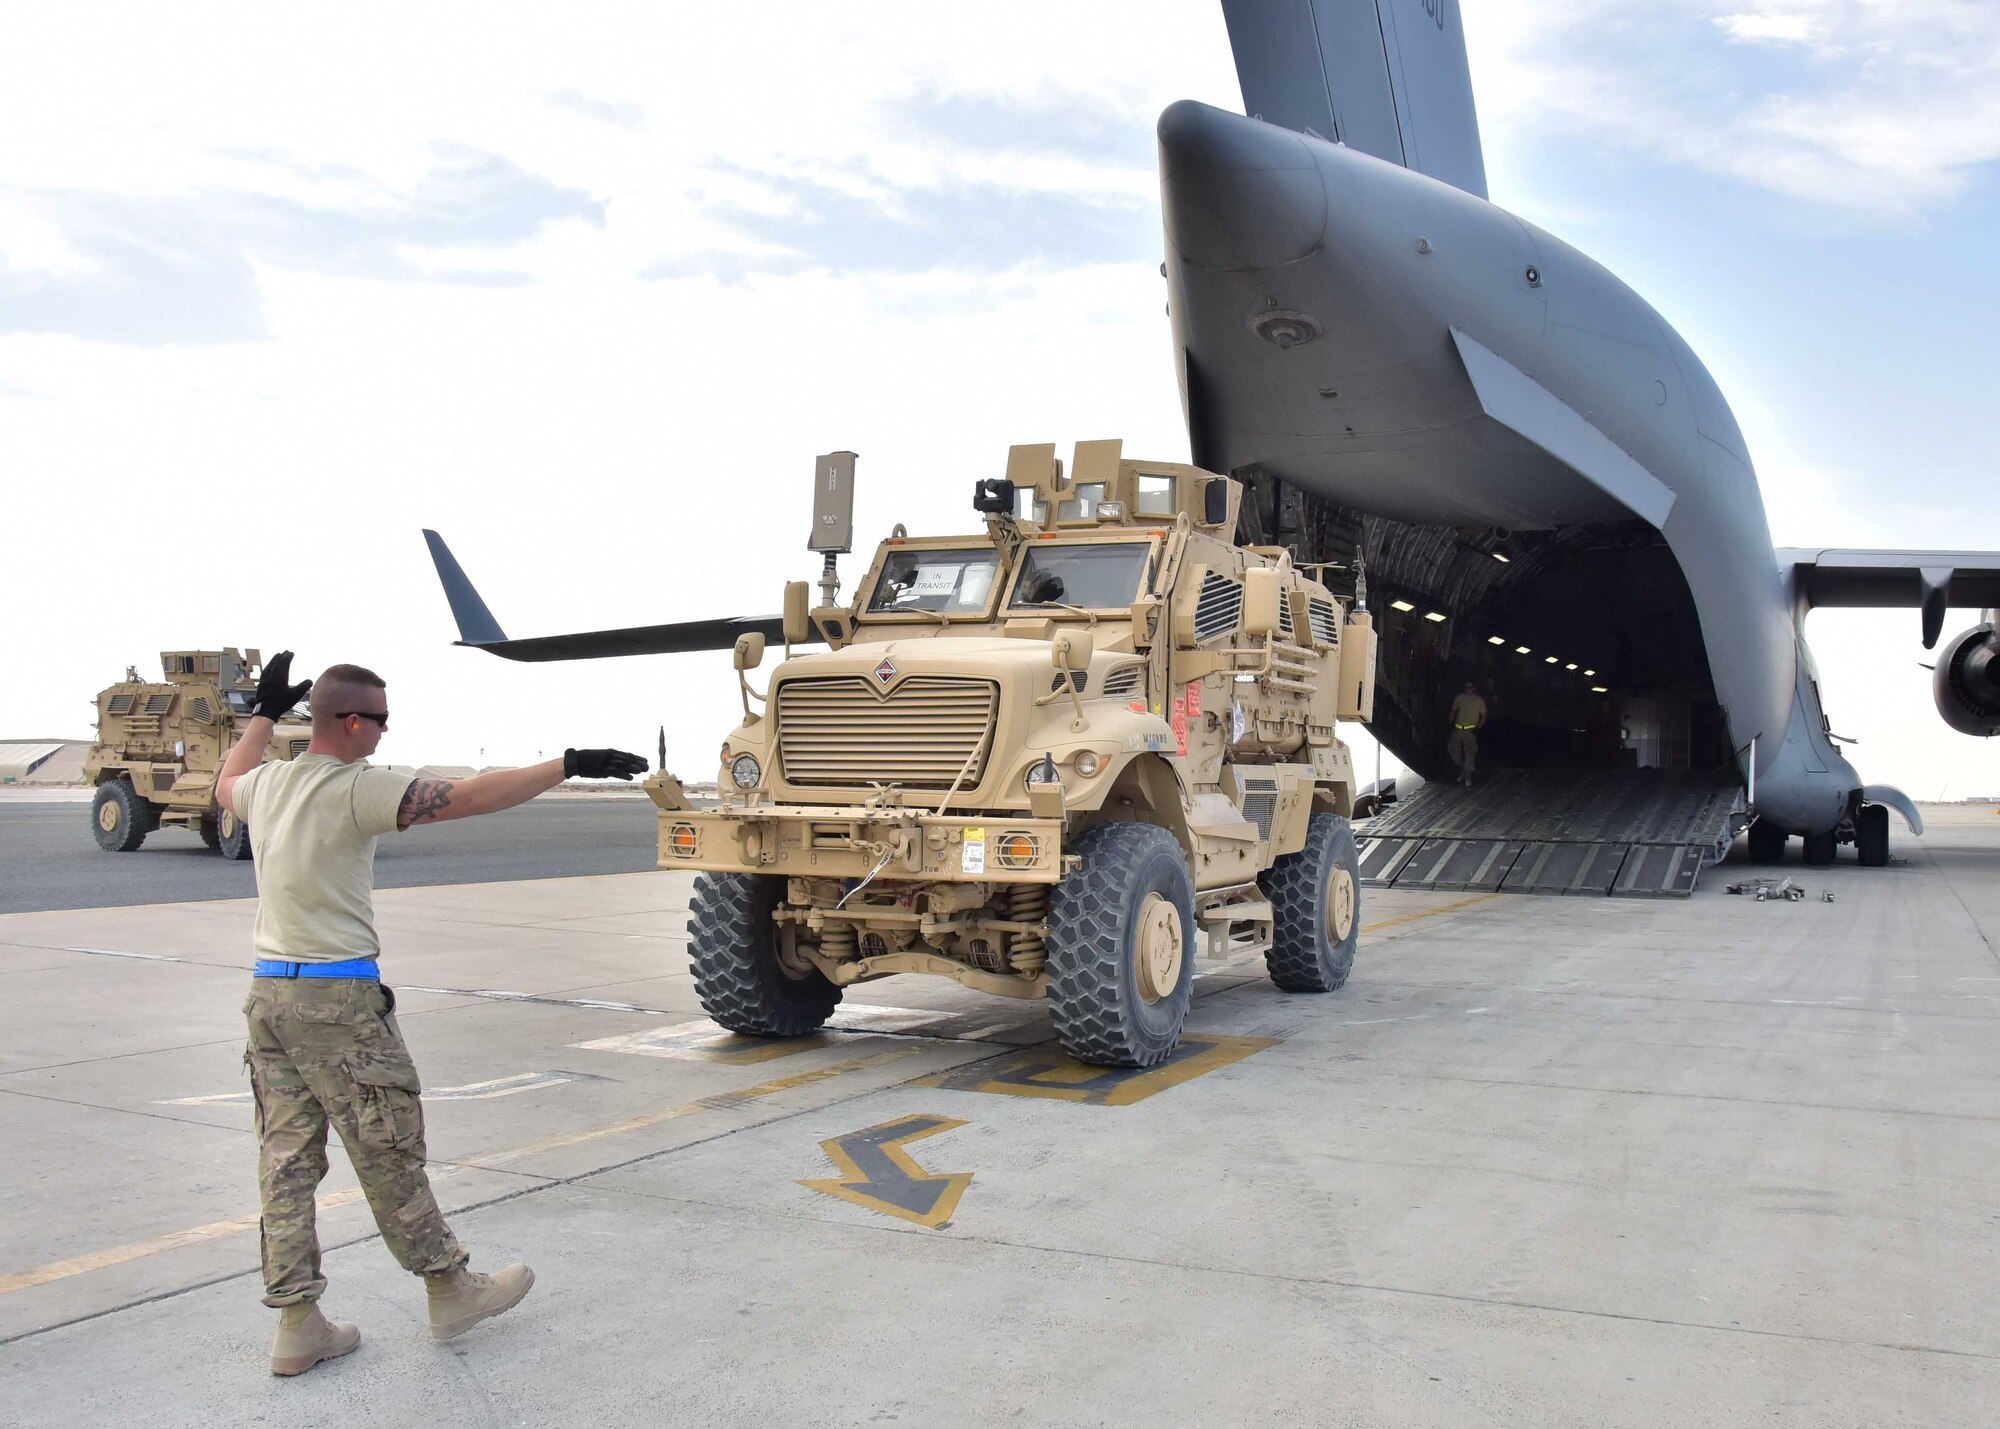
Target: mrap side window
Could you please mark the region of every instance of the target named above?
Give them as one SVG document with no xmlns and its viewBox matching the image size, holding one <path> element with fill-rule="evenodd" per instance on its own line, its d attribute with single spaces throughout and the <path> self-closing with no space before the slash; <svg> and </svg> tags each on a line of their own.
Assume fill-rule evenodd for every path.
<svg viewBox="0 0 2000 1429">
<path fill-rule="evenodd" d="M 1031 609 L 1066 605 L 1088 610 L 1126 610 L 1138 596 L 1152 542 L 1055 544 L 1037 542 L 1028 546 L 1008 609 Z"/>
<path fill-rule="evenodd" d="M 881 574 L 866 606 L 865 614 L 888 614 L 924 612 L 946 615 L 985 615 L 998 569 L 998 555 L 991 547 L 896 549 L 884 561 Z"/>
</svg>

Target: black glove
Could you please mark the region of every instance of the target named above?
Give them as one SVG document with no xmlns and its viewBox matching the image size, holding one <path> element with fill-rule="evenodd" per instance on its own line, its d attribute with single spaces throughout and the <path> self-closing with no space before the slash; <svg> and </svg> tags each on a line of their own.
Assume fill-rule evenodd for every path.
<svg viewBox="0 0 2000 1429">
<path fill-rule="evenodd" d="M 577 749 L 565 749 L 563 764 L 564 777 L 613 778 L 629 781 L 634 775 L 645 773 L 650 767 L 648 761 L 637 755 L 614 749 Z"/>
<path fill-rule="evenodd" d="M 291 711 L 310 690 L 313 681 L 307 680 L 293 686 L 289 681 L 292 652 L 282 651 L 263 664 L 250 714 L 278 720 Z"/>
</svg>

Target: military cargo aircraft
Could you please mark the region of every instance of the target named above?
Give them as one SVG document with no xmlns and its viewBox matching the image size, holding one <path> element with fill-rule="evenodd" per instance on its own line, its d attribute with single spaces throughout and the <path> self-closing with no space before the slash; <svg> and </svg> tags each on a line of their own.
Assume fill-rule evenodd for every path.
<svg viewBox="0 0 2000 1429">
<path fill-rule="evenodd" d="M 1727 402 L 1686 341 L 1636 293 L 1589 257 L 1489 200 L 1458 0 L 1222 0 L 1247 114 L 1182 100 L 1158 120 L 1170 322 L 1193 463 L 1248 482 L 1243 539 L 1284 545 L 1381 612 L 1383 639 L 1375 734 L 1419 774 L 1443 773 L 1451 693 L 1474 680 L 1494 709 L 1481 760 L 1512 772 L 1502 807 L 1455 794 L 1403 801 L 1364 870 L 1378 881 L 1422 881 L 1404 865 L 1425 841 L 1470 847 L 1479 872 L 1433 886 L 1546 886 L 1508 874 L 1535 846 L 1598 846 L 1564 874 L 1572 891 L 1661 891 L 1619 883 L 1619 861 L 1640 844 L 1681 845 L 1698 873 L 1749 822 L 1751 856 L 1772 862 L 1800 835 L 1810 864 L 1852 841 L 1866 864 L 1887 862 L 1890 809 L 1922 832 L 1915 804 L 1895 787 L 1863 782 L 1831 731 L 1801 626 L 1814 606 L 1916 607 L 1926 647 L 1937 646 L 1949 608 L 1981 612 L 1938 651 L 1932 679 L 1940 716 L 1968 736 L 2000 734 L 2000 552 L 1773 549 L 1751 457 Z M 430 539 L 466 644 L 522 660 L 726 647 L 744 630 L 777 628 L 776 616 L 507 641 L 435 536 Z M 1667 891 L 1688 891 L 1693 874 L 1668 870 Z"/>
</svg>

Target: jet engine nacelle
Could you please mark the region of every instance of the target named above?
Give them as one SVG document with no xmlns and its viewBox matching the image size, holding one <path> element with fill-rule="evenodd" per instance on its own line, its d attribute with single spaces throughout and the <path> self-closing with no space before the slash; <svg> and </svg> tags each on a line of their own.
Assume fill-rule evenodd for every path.
<svg viewBox="0 0 2000 1429">
<path fill-rule="evenodd" d="M 1949 641 L 1934 665 L 1933 689 L 1936 705 L 1945 722 L 1959 732 L 1981 737 L 2000 736 L 2000 637 L 1991 621 L 1971 628 Z"/>
</svg>

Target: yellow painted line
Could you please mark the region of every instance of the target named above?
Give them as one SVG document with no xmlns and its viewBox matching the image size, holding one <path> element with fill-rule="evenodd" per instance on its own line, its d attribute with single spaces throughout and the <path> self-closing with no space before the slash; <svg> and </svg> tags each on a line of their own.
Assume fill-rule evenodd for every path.
<svg viewBox="0 0 2000 1429">
<path fill-rule="evenodd" d="M 722 1110 L 829 1079 L 849 1072 L 892 1064 L 931 1049 L 928 1043 L 893 1049 L 780 1078 L 743 1089 L 647 1113 L 601 1127 L 550 1137 L 536 1142 L 462 1162 L 462 1166 L 475 1169 L 504 1164 L 538 1154 L 616 1136 L 707 1111 Z"/>
<path fill-rule="evenodd" d="M 1364 925 L 1360 932 L 1365 934 L 1389 927 L 1433 917 L 1452 912 L 1503 896 L 1497 891 L 1478 895 L 1434 908 L 1383 920 L 1372 924 Z"/>
<path fill-rule="evenodd" d="M 434 1183 L 464 1171 L 500 1165 L 548 1151 L 616 1136 L 703 1112 L 728 1109 L 855 1071 L 890 1064 L 929 1050 L 929 1043 L 896 1048 L 634 1117 L 592 1129 L 552 1137 L 452 1165 L 431 1167 L 429 1172 Z M 0 1296 L 158 1254 L 258 1229 L 260 1215 L 251 1213 L 53 1262 L 0 1277 Z M 365 1194 L 357 1187 L 318 1198 L 320 1211 L 338 1209 L 362 1200 Z"/>
</svg>

